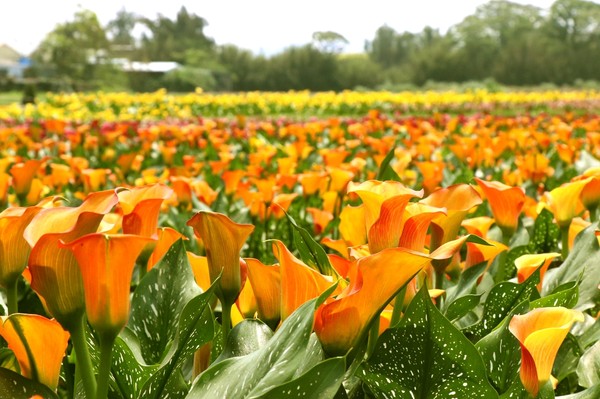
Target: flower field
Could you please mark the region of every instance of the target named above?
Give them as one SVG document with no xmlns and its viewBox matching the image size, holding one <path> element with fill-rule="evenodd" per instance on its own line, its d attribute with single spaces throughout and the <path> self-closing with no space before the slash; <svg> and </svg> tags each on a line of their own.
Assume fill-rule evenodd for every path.
<svg viewBox="0 0 600 399">
<path fill-rule="evenodd" d="M 284 93 L 209 94 L 198 91 L 189 95 L 104 93 L 86 94 L 49 94 L 39 104 L 0 106 L 0 286 L 3 291 L 0 360 L 0 397 L 21 398 L 531 398 L 600 399 L 600 251 L 598 225 L 600 198 L 600 93 L 577 91 L 528 92 L 326 93 L 293 92 Z"/>
</svg>

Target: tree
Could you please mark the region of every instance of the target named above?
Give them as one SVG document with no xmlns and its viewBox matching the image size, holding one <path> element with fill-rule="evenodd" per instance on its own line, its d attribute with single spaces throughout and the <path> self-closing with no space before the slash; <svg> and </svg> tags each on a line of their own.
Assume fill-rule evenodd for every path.
<svg viewBox="0 0 600 399">
<path fill-rule="evenodd" d="M 111 53 L 115 56 L 120 57 L 133 58 L 136 49 L 135 40 L 132 34 L 132 32 L 136 25 L 140 22 L 140 18 L 136 14 L 129 12 L 123 7 L 117 14 L 116 17 L 107 24 L 106 30 L 110 43 L 110 47 Z"/>
<path fill-rule="evenodd" d="M 105 70 L 113 68 L 107 60 L 108 52 L 108 39 L 94 12 L 87 10 L 81 10 L 76 13 L 73 21 L 58 24 L 54 30 L 50 32 L 34 52 L 33 59 L 42 73 L 50 77 L 62 79 L 73 84 L 77 88 L 99 84 L 98 79 L 105 75 Z"/>
<path fill-rule="evenodd" d="M 339 53 L 343 51 L 344 47 L 348 44 L 348 40 L 342 35 L 336 32 L 330 31 L 319 31 L 313 33 L 312 37 L 314 46 L 318 49 L 323 52 L 332 53 Z"/>
</svg>

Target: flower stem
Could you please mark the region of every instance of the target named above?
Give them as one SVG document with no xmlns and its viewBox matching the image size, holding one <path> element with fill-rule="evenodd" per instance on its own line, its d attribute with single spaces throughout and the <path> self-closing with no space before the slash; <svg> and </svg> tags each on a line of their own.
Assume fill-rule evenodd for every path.
<svg viewBox="0 0 600 399">
<path fill-rule="evenodd" d="M 562 245 L 561 248 L 562 260 L 565 261 L 569 253 L 569 225 L 565 226 L 560 227 L 561 233 L 561 241 Z"/>
<path fill-rule="evenodd" d="M 115 338 L 113 337 L 104 337 L 100 336 L 100 368 L 97 383 L 96 399 L 107 399 L 109 384 L 109 378 L 111 370 L 112 360 L 112 354 Z"/>
<path fill-rule="evenodd" d="M 18 279 L 15 279 L 14 282 L 9 283 L 6 288 L 8 314 L 18 313 L 18 290 L 17 286 L 18 282 Z"/>
<path fill-rule="evenodd" d="M 373 352 L 375 348 L 375 346 L 379 336 L 379 332 L 380 320 L 379 315 L 376 315 L 375 318 L 372 323 L 369 333 L 367 351 L 367 355 L 370 356 Z"/>
<path fill-rule="evenodd" d="M 400 320 L 400 316 L 403 308 L 404 300 L 407 288 L 406 284 L 400 291 L 397 295 L 394 302 L 393 310 L 390 323 L 390 327 L 394 327 Z"/>
<path fill-rule="evenodd" d="M 231 311 L 232 305 L 226 304 L 222 304 L 222 326 L 223 343 L 223 347 L 225 347 L 227 340 L 228 335 L 231 329 Z"/>
<path fill-rule="evenodd" d="M 93 398 L 97 388 L 95 376 L 86 340 L 84 324 L 84 317 L 82 316 L 69 331 L 75 352 L 76 355 L 77 369 L 82 379 L 86 396 L 86 397 Z"/>
</svg>

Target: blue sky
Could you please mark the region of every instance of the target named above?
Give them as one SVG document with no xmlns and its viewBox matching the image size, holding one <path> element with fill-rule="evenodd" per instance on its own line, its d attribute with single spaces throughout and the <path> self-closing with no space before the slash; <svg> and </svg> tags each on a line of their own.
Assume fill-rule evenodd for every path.
<svg viewBox="0 0 600 399">
<path fill-rule="evenodd" d="M 125 4 L 127 10 L 152 18 L 160 13 L 172 19 L 183 4 L 190 11 L 204 17 L 209 23 L 206 33 L 219 44 L 232 43 L 255 52 L 268 55 L 276 53 L 288 46 L 309 43 L 314 31 L 331 30 L 344 35 L 349 41 L 346 52 L 362 52 L 365 40 L 372 40 L 377 28 L 385 24 L 399 31 L 417 32 L 428 25 L 445 32 L 449 27 L 459 22 L 486 1 L 482 0 L 451 1 L 447 0 L 371 0 L 367 1 L 307 0 L 290 2 L 278 0 L 201 0 L 192 2 L 133 0 L 106 0 L 102 1 L 70 0 L 49 1 L 45 0 L 8 0 L 0 12 L 0 43 L 6 43 L 25 54 L 30 53 L 45 36 L 58 23 L 70 20 L 79 7 L 95 11 L 101 22 L 106 25 Z M 552 4 L 553 0 L 530 0 L 520 1 L 512 0 L 517 3 L 534 5 L 546 9 Z"/>
</svg>

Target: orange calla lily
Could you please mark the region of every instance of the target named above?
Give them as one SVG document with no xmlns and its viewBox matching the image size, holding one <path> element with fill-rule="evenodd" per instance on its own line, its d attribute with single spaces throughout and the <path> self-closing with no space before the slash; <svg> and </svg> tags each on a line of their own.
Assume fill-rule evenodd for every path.
<svg viewBox="0 0 600 399">
<path fill-rule="evenodd" d="M 485 239 L 490 228 L 494 223 L 494 219 L 487 216 L 481 216 L 479 217 L 465 219 L 462 223 L 462 225 L 467 231 L 470 234 L 476 235 Z"/>
<path fill-rule="evenodd" d="M 161 184 L 156 185 L 134 188 L 118 192 L 119 203 L 123 212 L 123 220 L 122 225 L 123 233 L 128 234 L 134 234 L 149 237 L 156 237 L 158 222 L 158 216 L 162 203 L 172 195 L 173 190 L 166 186 Z"/>
<path fill-rule="evenodd" d="M 430 259 L 426 254 L 418 253 L 401 248 L 390 248 L 360 259 L 350 268 L 350 283 L 342 293 L 332 302 L 321 305 L 315 314 L 315 331 L 326 352 L 332 355 L 342 355 L 358 344 L 374 317 L 378 316 L 383 308 L 403 286 L 407 284 L 421 269 L 429 263 Z"/>
<path fill-rule="evenodd" d="M 365 206 L 362 204 L 356 207 L 352 206 L 347 206 L 343 208 L 340 214 L 340 219 L 339 230 L 342 237 L 349 245 L 347 246 L 355 246 L 365 244 L 367 240 L 367 232 L 365 222 Z"/>
<path fill-rule="evenodd" d="M 482 203 L 481 197 L 473 187 L 467 184 L 457 184 L 446 188 L 438 189 L 426 198 L 420 201 L 420 203 L 431 206 L 441 208 L 446 208 L 447 214 L 440 215 L 432 221 L 431 248 L 434 249 L 456 237 L 463 220 L 471 209 Z"/>
<path fill-rule="evenodd" d="M 68 243 L 61 242 L 60 246 L 69 249 L 74 255 L 79 265 L 84 286 L 86 314 L 89 322 L 99 335 L 105 339 L 114 339 L 125 326 L 129 318 L 131 279 L 136 260 L 142 250 L 152 238 L 133 235 L 109 235 L 96 233 L 86 235 Z"/>
<path fill-rule="evenodd" d="M 32 277 L 31 288 L 43 298 L 49 311 L 66 329 L 71 330 L 84 313 L 85 307 L 82 277 L 75 258 L 71 252 L 59 246 L 61 240 L 68 242 L 87 234 L 96 232 L 105 214 L 109 213 L 118 202 L 118 198 L 114 191 L 110 190 L 90 194 L 79 207 L 57 207 L 42 210 L 34 217 L 24 232 L 24 237 L 32 248 L 29 257 L 28 264 Z"/>
<path fill-rule="evenodd" d="M 10 185 L 11 179 L 10 175 L 7 174 L 3 172 L 0 172 L 0 207 L 2 207 L 7 204 L 8 196 L 8 190 Z"/>
<path fill-rule="evenodd" d="M 539 291 L 541 288 L 544 275 L 552 261 L 556 258 L 562 255 L 558 253 L 545 253 L 541 254 L 529 254 L 523 255 L 516 259 L 515 264 L 517 271 L 518 282 L 521 283 L 526 280 L 540 267 L 540 281 L 537 286 Z"/>
<path fill-rule="evenodd" d="M 406 220 L 404 224 L 398 246 L 417 251 L 424 252 L 426 244 L 428 230 L 432 220 L 446 213 L 446 209 L 442 208 L 433 207 L 417 203 L 407 205 L 405 214 Z"/>
<path fill-rule="evenodd" d="M 289 194 L 285 193 L 283 194 L 279 194 L 275 195 L 269 209 L 272 215 L 277 219 L 281 219 L 285 215 L 284 210 L 286 213 L 292 203 L 297 196 L 297 193 L 291 193 Z"/>
<path fill-rule="evenodd" d="M 240 259 L 240 266 L 242 277 L 242 289 L 236 301 L 237 308 L 241 316 L 241 319 L 246 318 L 254 318 L 258 311 L 258 307 L 257 300 L 254 289 L 251 283 L 247 278 L 248 274 L 248 267 L 247 263 L 244 259 Z M 237 324 L 234 317 L 232 317 L 233 325 Z"/>
<path fill-rule="evenodd" d="M 554 215 L 559 227 L 564 228 L 568 228 L 573 218 L 580 215 L 585 210 L 584 205 L 581 199 L 581 192 L 592 178 L 570 182 L 562 185 L 550 191 L 548 195 L 549 199 L 549 206 Z"/>
<path fill-rule="evenodd" d="M 207 258 L 204 256 L 199 256 L 187 250 L 187 255 L 194 277 L 196 283 L 204 292 L 210 288 L 211 283 Z"/>
<path fill-rule="evenodd" d="M 27 242 L 23 237 L 23 233 L 36 214 L 43 209 L 39 207 L 20 208 L 9 208 L 0 213 L 0 285 L 5 289 L 14 284 L 27 265 L 27 260 L 31 249 Z"/>
<path fill-rule="evenodd" d="M 491 240 L 487 240 L 488 245 L 471 242 L 467 242 L 467 255 L 465 263 L 465 267 L 468 268 L 476 265 L 485 261 L 487 262 L 489 267 L 497 256 L 508 249 L 508 247 L 502 243 Z"/>
<path fill-rule="evenodd" d="M 155 245 L 152 253 L 148 259 L 147 266 L 147 271 L 153 268 L 168 251 L 171 247 L 177 240 L 182 239 L 187 240 L 187 237 L 172 228 L 167 227 L 165 228 L 158 228 L 157 233 L 158 238 Z"/>
<path fill-rule="evenodd" d="M 69 334 L 54 320 L 50 320 L 40 315 L 28 314 L 13 314 L 4 320 L 0 328 L 0 334 L 8 344 L 9 348 L 13 351 L 18 362 L 23 376 L 38 381 L 55 391 L 57 387 L 62 361 L 69 339 Z"/>
<path fill-rule="evenodd" d="M 507 241 L 516 230 L 521 212 L 525 203 L 525 191 L 520 187 L 512 187 L 496 181 L 485 181 L 475 177 L 476 182 L 483 191 L 487 199 L 497 225 L 502 231 L 504 240 Z"/>
<path fill-rule="evenodd" d="M 333 284 L 331 280 L 306 265 L 294 256 L 284 244 L 278 240 L 273 240 L 273 251 L 280 264 L 281 282 L 281 319 L 284 320 L 288 317 L 299 307 L 305 302 L 318 296 Z"/>
<path fill-rule="evenodd" d="M 41 160 L 29 160 L 24 163 L 17 164 L 11 167 L 10 172 L 13 178 L 13 187 L 17 196 L 24 199 L 30 190 L 32 182 L 34 178 L 41 166 L 47 159 L 43 159 Z"/>
<path fill-rule="evenodd" d="M 223 304 L 230 306 L 234 303 L 242 288 L 242 282 L 239 259 L 241 250 L 245 242 L 254 229 L 253 225 L 236 223 L 224 214 L 202 211 L 197 213 L 188 221 L 187 225 L 193 227 L 195 235 L 202 240 L 204 244 L 208 261 L 211 282 L 214 282 L 220 274 L 221 276 L 215 292 Z"/>
<path fill-rule="evenodd" d="M 574 322 L 584 320 L 583 314 L 579 311 L 560 307 L 535 309 L 524 315 L 517 315 L 512 318 L 509 325 L 509 330 L 519 340 L 521 347 L 521 358 L 520 379 L 526 389 L 533 397 L 537 396 L 540 387 L 549 380 L 554 361 L 558 350 Z"/>
<path fill-rule="evenodd" d="M 333 219 L 333 215 L 329 212 L 317 208 L 309 207 L 305 210 L 310 213 L 313 221 L 314 233 L 317 235 L 321 234 L 326 229 L 328 225 Z"/>
<path fill-rule="evenodd" d="M 272 327 L 276 327 L 279 322 L 281 306 L 281 274 L 280 267 L 276 265 L 272 266 L 266 265 L 256 259 L 249 258 L 245 259 L 248 269 L 248 278 L 253 288 L 257 303 L 259 318 Z"/>
</svg>

